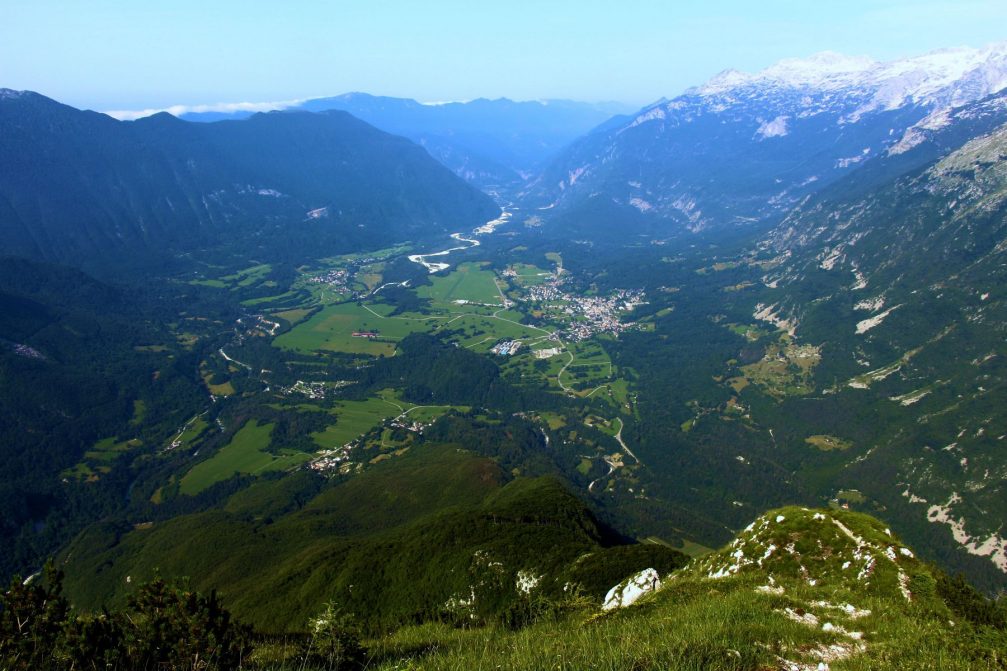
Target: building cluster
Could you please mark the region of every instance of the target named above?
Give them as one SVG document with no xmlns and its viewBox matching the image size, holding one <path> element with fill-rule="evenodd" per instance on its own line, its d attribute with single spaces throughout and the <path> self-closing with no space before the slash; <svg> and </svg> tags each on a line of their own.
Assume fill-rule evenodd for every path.
<svg viewBox="0 0 1007 671">
<path fill-rule="evenodd" d="M 518 352 L 522 345 L 521 341 L 513 340 L 502 341 L 491 348 L 492 353 L 503 356 L 512 356 Z"/>
<path fill-rule="evenodd" d="M 309 399 L 318 400 L 324 399 L 326 395 L 327 387 L 325 382 L 306 382 L 298 380 L 295 384 L 282 390 L 286 395 L 295 394 L 301 394 L 308 397 Z"/>
<path fill-rule="evenodd" d="M 348 464 L 350 458 L 349 453 L 353 444 L 348 444 L 341 447 L 320 451 L 316 457 L 309 464 L 309 468 L 316 471 L 326 471 L 338 469 Z"/>
<path fill-rule="evenodd" d="M 554 277 L 544 283 L 528 287 L 527 292 L 527 298 L 532 301 L 544 302 L 548 301 L 571 300 L 569 295 L 562 290 L 561 286 L 565 280 L 565 276 Z"/>
<path fill-rule="evenodd" d="M 404 417 L 400 417 L 389 422 L 389 427 L 402 429 L 416 433 L 422 434 L 427 425 L 419 421 L 410 421 Z"/>
</svg>

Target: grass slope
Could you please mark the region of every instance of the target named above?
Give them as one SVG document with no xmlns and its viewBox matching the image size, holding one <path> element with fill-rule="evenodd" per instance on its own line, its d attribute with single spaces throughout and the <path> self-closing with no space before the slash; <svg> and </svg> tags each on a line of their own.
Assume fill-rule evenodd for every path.
<svg viewBox="0 0 1007 671">
<path fill-rule="evenodd" d="M 1007 633 L 1003 630 L 1004 616 L 984 618 L 987 608 L 975 607 L 942 573 L 919 561 L 874 518 L 854 513 L 786 508 L 765 514 L 728 547 L 673 574 L 659 591 L 631 607 L 601 615 L 594 606 L 571 604 L 571 612 L 517 632 L 494 629 L 460 631 L 433 624 L 407 628 L 371 644 L 381 669 L 480 670 L 708 670 L 771 669 L 804 670 L 1003 669 L 1007 663 Z"/>
</svg>

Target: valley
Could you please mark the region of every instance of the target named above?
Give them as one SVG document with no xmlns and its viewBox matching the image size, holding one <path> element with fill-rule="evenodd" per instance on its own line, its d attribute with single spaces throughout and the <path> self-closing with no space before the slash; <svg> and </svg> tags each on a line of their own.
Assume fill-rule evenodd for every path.
<svg viewBox="0 0 1007 671">
<path fill-rule="evenodd" d="M 480 256 L 480 245 L 511 232 L 512 211 L 505 208 L 502 216 L 465 233 L 452 233 L 450 239 L 468 243 L 437 252 L 417 253 L 407 245 L 367 254 L 327 259 L 302 267 L 288 288 L 268 281 L 247 281 L 255 269 L 217 278 L 190 280 L 191 284 L 232 291 L 242 288 L 279 291 L 277 296 L 241 302 L 257 312 L 238 319 L 234 339 L 218 350 L 229 381 L 206 386 L 213 404 L 233 394 L 230 377 L 258 377 L 259 389 L 242 393 L 248 403 L 260 396 L 274 408 L 296 408 L 297 412 L 328 412 L 335 422 L 311 437 L 319 447 L 308 466 L 318 472 L 353 473 L 375 463 L 404 454 L 413 438 L 445 412 L 470 412 L 469 405 L 416 405 L 389 388 L 365 400 L 338 400 L 352 390 L 353 381 L 331 380 L 327 374 L 314 379 L 306 365 L 300 378 L 291 386 L 272 385 L 268 369 L 255 374 L 251 367 L 227 355 L 224 348 L 239 355 L 245 342 L 259 338 L 271 340 L 274 348 L 308 357 L 324 355 L 358 357 L 355 366 L 367 366 L 370 359 L 395 356 L 399 343 L 413 334 L 429 335 L 460 348 L 491 357 L 500 365 L 502 376 L 520 385 L 566 394 L 573 399 L 595 397 L 609 418 L 589 414 L 586 427 L 601 432 L 603 446 L 575 440 L 590 456 L 581 455 L 581 460 L 608 462 L 612 478 L 623 465 L 605 456 L 614 449 L 639 462 L 622 438 L 622 414 L 633 415 L 628 379 L 619 376 L 602 343 L 629 329 L 649 327 L 630 321 L 634 310 L 645 303 L 642 290 L 620 289 L 601 296 L 590 289 L 583 296 L 556 252 L 545 253 L 552 270 L 521 262 L 490 262 Z M 404 259 L 423 267 L 429 276 L 389 282 L 383 273 Z M 267 467 L 276 468 L 287 459 L 287 469 L 296 468 L 296 461 L 282 455 Z M 590 489 L 606 486 L 608 476 L 591 480 Z M 262 324 L 279 324 L 279 334 Z M 223 478 L 231 473 L 209 466 Z M 586 425 L 575 419 L 569 429 Z"/>
</svg>

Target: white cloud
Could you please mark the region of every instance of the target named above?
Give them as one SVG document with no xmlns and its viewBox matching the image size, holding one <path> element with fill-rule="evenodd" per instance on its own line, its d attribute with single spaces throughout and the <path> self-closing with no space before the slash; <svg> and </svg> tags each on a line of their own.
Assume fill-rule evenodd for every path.
<svg viewBox="0 0 1007 671">
<path fill-rule="evenodd" d="M 185 114 L 214 112 L 223 113 L 246 112 L 263 112 L 286 109 L 304 102 L 304 100 L 287 100 L 289 101 L 219 103 L 196 105 L 176 105 L 165 108 L 152 108 L 141 110 L 111 110 L 103 112 L 117 120 L 130 121 L 150 116 L 162 112 L 166 112 L 177 117 Z"/>
</svg>

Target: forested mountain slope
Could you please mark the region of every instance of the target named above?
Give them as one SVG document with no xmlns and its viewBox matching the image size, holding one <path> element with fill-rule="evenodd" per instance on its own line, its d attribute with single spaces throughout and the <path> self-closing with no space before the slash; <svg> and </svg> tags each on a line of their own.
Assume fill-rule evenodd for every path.
<svg viewBox="0 0 1007 671">
<path fill-rule="evenodd" d="M 499 211 L 489 197 L 470 187 L 407 139 L 388 135 L 344 113 L 263 113 L 247 120 L 209 124 L 186 123 L 164 113 L 134 122 L 120 122 L 101 114 L 76 110 L 34 93 L 4 90 L 0 96 L 0 249 L 3 253 L 96 267 L 109 263 L 162 261 L 171 255 L 225 244 L 234 253 L 304 254 L 305 249 L 347 252 L 387 242 L 442 234 L 490 220 Z"/>
</svg>

